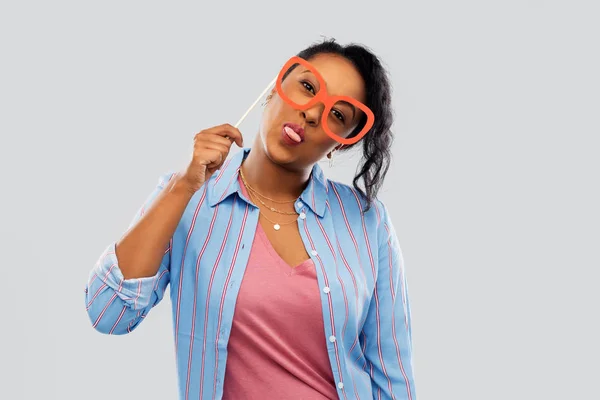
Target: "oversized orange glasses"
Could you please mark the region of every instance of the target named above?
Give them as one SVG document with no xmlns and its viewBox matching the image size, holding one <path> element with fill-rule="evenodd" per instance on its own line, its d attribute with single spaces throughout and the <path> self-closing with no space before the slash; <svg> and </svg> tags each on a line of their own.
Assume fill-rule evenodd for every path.
<svg viewBox="0 0 600 400">
<path fill-rule="evenodd" d="M 366 105 L 352 97 L 346 96 L 330 95 L 327 90 L 326 82 L 316 68 L 307 61 L 295 55 L 287 61 L 277 76 L 267 87 L 236 125 L 236 128 L 256 104 L 274 84 L 279 95 L 284 101 L 296 109 L 306 110 L 321 102 L 324 107 L 321 117 L 321 124 L 325 133 L 337 142 L 348 145 L 358 142 L 370 130 L 374 123 L 374 114 Z M 364 123 L 358 133 L 348 138 L 357 128 L 363 119 Z"/>
</svg>

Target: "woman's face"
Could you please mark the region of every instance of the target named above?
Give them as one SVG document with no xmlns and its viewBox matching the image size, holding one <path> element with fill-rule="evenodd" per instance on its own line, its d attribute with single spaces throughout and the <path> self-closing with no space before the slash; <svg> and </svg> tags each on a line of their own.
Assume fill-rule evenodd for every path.
<svg viewBox="0 0 600 400">
<path fill-rule="evenodd" d="M 293 170 L 299 170 L 311 167 L 315 163 L 322 159 L 333 149 L 341 144 L 325 133 L 322 124 L 322 114 L 325 106 L 320 102 L 305 110 L 296 109 L 282 99 L 274 89 L 272 95 L 264 110 L 258 138 L 267 156 L 275 163 Z M 335 96 L 348 96 L 365 103 L 365 91 L 364 82 L 360 74 L 350 61 L 341 56 L 330 54 L 319 54 L 307 61 L 319 72 L 326 83 L 328 94 Z M 292 91 L 294 96 L 303 96 L 307 99 L 323 88 L 318 88 L 318 82 L 303 66 L 299 65 L 283 80 L 285 94 Z M 344 137 L 349 136 L 360 120 L 362 112 L 350 106 L 341 104 L 341 107 L 334 107 L 327 116 L 330 129 L 340 133 Z M 298 144 L 294 140 L 295 135 L 285 133 L 295 126 L 296 129 L 300 127 L 304 130 L 303 140 Z M 286 128 L 289 123 L 293 125 Z"/>
</svg>

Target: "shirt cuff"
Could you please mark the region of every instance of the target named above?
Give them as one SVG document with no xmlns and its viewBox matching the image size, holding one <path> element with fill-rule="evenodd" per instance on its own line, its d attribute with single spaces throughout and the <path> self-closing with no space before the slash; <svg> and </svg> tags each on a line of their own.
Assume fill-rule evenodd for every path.
<svg viewBox="0 0 600 400">
<path fill-rule="evenodd" d="M 129 307 L 134 310 L 138 310 L 146 308 L 150 303 L 156 282 L 158 278 L 158 272 L 155 276 L 129 279 L 124 279 L 122 272 L 120 269 L 115 250 L 116 248 L 116 242 L 112 242 L 105 250 L 93 268 L 91 273 L 96 275 L 106 286 L 112 289 L 121 300 Z"/>
</svg>

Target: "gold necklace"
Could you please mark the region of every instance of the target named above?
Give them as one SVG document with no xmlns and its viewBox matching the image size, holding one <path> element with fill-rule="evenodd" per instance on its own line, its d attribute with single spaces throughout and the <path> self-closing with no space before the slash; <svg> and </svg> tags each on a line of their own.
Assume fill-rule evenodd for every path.
<svg viewBox="0 0 600 400">
<path fill-rule="evenodd" d="M 282 224 L 272 220 L 265 215 L 259 207 L 259 213 L 266 219 L 273 224 L 274 224 L 273 227 L 276 231 L 279 231 L 281 227 Z M 286 225 L 291 224 L 297 221 L 295 218 L 294 220 L 283 223 L 283 225 Z M 254 198 L 254 196 L 252 196 L 250 192 L 249 192 L 251 200 L 255 199 Z"/>
<path fill-rule="evenodd" d="M 239 172 L 242 179 L 245 185 L 251 190 L 261 197 L 262 197 L 266 199 L 275 203 L 283 204 L 287 204 L 292 203 L 296 201 L 296 199 L 294 199 L 290 201 L 280 201 L 272 199 L 258 192 L 258 191 L 248 184 L 242 171 L 241 167 L 240 166 Z"/>
<path fill-rule="evenodd" d="M 256 197 L 257 200 L 266 207 L 270 209 L 272 211 L 280 214 L 289 215 L 298 215 L 298 213 L 294 211 L 295 212 L 290 212 L 282 211 L 268 205 L 262 200 L 260 198 Z M 252 191 L 250 192 L 254 193 L 256 192 Z"/>
<path fill-rule="evenodd" d="M 261 199 L 257 197 L 256 198 L 257 200 L 266 207 L 270 209 L 272 211 L 280 214 L 289 215 L 298 215 L 298 213 L 294 211 L 295 212 L 288 212 L 279 210 L 267 204 Z M 259 193 L 247 183 L 247 182 L 240 168 L 240 176 L 244 184 L 249 190 L 249 192 L 255 193 L 256 195 L 261 196 L 261 194 Z M 265 197 L 266 199 L 266 196 L 262 196 Z"/>
</svg>

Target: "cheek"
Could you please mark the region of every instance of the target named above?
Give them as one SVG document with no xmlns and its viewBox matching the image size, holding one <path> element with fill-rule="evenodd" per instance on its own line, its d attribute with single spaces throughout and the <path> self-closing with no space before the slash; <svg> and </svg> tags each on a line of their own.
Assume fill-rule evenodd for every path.
<svg viewBox="0 0 600 400">
<path fill-rule="evenodd" d="M 287 105 L 277 96 L 273 96 L 264 109 L 261 120 L 261 124 L 264 130 L 269 130 L 270 127 L 278 122 L 286 111 L 285 108 Z"/>
<path fill-rule="evenodd" d="M 266 107 L 273 117 L 276 118 L 280 114 L 288 112 L 292 110 L 291 106 L 282 100 L 278 95 L 274 95 L 269 102 Z"/>
<path fill-rule="evenodd" d="M 278 110 L 274 107 L 273 100 L 275 99 L 271 99 L 268 104 L 264 107 L 261 118 L 260 123 L 259 134 L 264 140 L 268 135 L 270 131 L 272 131 L 273 126 L 276 124 L 276 120 L 278 115 Z"/>
</svg>

